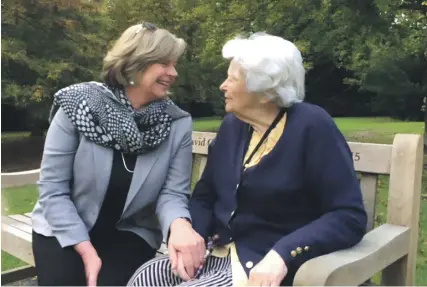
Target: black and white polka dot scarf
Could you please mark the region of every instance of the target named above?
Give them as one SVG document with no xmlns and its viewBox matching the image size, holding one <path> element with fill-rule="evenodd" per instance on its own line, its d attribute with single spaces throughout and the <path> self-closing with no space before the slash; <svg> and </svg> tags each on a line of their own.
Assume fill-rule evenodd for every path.
<svg viewBox="0 0 427 287">
<path fill-rule="evenodd" d="M 145 107 L 140 111 L 136 111 L 131 105 L 124 93 L 121 89 L 109 87 L 101 83 L 95 82 L 86 82 L 69 86 L 60 90 L 55 95 L 49 121 L 51 121 L 58 108 L 61 107 L 69 118 L 78 131 L 88 139 L 99 145 L 116 149 L 124 153 L 137 154 L 145 153 L 154 149 L 160 145 L 168 136 L 170 132 L 172 119 L 165 111 L 166 106 L 175 104 L 168 98 L 163 100 L 154 102 Z"/>
</svg>

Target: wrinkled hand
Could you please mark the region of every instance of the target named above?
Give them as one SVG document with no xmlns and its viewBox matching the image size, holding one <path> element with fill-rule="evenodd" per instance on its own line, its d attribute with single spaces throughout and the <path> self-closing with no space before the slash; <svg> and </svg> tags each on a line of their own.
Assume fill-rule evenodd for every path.
<svg viewBox="0 0 427 287">
<path fill-rule="evenodd" d="M 187 281 L 191 280 L 191 278 L 188 274 L 185 268 L 182 256 L 182 253 L 178 252 L 177 254 L 177 258 L 176 271 L 173 269 L 172 269 L 174 273 L 179 276 L 182 280 Z"/>
<path fill-rule="evenodd" d="M 85 241 L 78 244 L 73 248 L 79 253 L 82 258 L 84 265 L 87 284 L 89 286 L 97 286 L 97 281 L 98 275 L 102 265 L 102 262 L 95 249 L 90 241 Z"/>
<path fill-rule="evenodd" d="M 204 256 L 206 251 L 204 239 L 194 230 L 189 222 L 184 219 L 178 218 L 171 225 L 171 229 L 168 244 L 168 250 L 173 273 L 178 273 L 182 279 L 187 281 L 194 277 L 196 270 L 202 266 L 204 262 Z M 183 266 L 178 267 L 179 260 Z M 181 259 L 178 259 L 180 255 Z"/>
<path fill-rule="evenodd" d="M 249 278 L 247 285 L 250 286 L 279 286 L 285 277 L 288 271 L 287 267 L 284 261 L 280 255 L 276 251 L 272 250 L 250 271 Z"/>
</svg>

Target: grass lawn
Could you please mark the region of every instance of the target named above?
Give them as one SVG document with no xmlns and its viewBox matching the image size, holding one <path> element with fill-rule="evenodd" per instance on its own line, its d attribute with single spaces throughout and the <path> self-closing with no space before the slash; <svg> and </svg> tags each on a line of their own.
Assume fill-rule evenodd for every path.
<svg viewBox="0 0 427 287">
<path fill-rule="evenodd" d="M 29 137 L 30 136 L 30 132 L 24 131 L 20 132 L 6 132 L 1 134 L 1 140 L 2 142 L 11 141 L 21 138 Z"/>
<path fill-rule="evenodd" d="M 415 133 L 419 134 L 423 133 L 424 124 L 421 122 L 405 122 L 397 121 L 386 118 L 337 118 L 336 122 L 341 131 L 349 141 L 355 141 L 391 144 L 396 133 Z M 37 198 L 37 194 L 35 186 L 28 186 L 21 188 L 8 188 L 2 190 L 2 214 L 12 214 L 30 212 Z M 427 286 L 427 201 L 424 197 L 421 201 L 420 216 L 420 225 L 417 266 L 417 274 L 416 285 L 421 286 Z M 379 184 L 376 213 L 376 225 L 384 223 L 386 216 L 387 201 L 388 181 L 388 177 L 381 176 L 379 180 Z M 220 118 L 196 119 L 193 128 L 196 131 L 216 131 L 220 122 Z M 15 267 L 21 266 L 23 263 L 2 251 L 2 271 Z M 427 195 L 427 171 L 424 169 L 423 178 L 422 194 Z M 427 157 L 426 155 L 423 162 L 427 163 Z"/>
</svg>

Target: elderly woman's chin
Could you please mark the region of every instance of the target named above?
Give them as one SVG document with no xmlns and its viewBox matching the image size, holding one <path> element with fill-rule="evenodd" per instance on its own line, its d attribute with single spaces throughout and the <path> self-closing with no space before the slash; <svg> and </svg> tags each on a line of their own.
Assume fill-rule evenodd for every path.
<svg viewBox="0 0 427 287">
<path fill-rule="evenodd" d="M 228 113 L 232 113 L 234 112 L 233 105 L 231 102 L 231 100 L 226 99 L 225 102 L 225 111 Z"/>
<path fill-rule="evenodd" d="M 237 101 L 230 96 L 226 96 L 224 100 L 224 107 L 226 112 L 229 113 L 234 113 L 239 110 L 241 109 L 238 107 L 242 105 L 239 105 L 239 99 L 237 99 Z"/>
</svg>

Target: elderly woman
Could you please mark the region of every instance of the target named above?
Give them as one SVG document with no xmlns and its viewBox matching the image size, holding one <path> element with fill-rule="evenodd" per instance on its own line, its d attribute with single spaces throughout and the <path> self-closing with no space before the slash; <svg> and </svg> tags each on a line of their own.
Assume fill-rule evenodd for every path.
<svg viewBox="0 0 427 287">
<path fill-rule="evenodd" d="M 38 184 L 39 198 L 32 215 L 33 235 L 33 248 L 39 286 L 53 285 L 58 286 L 96 285 L 123 286 L 139 266 L 155 256 L 163 238 L 168 238 L 170 248 L 174 248 L 186 257 L 195 256 L 194 265 L 200 266 L 204 254 L 203 240 L 191 227 L 188 205 L 191 171 L 192 121 L 190 115 L 178 108 L 167 96 L 168 90 L 178 76 L 174 66 L 186 47 L 184 42 L 167 31 L 150 24 L 140 24 L 127 28 L 104 59 L 103 83 L 91 82 L 75 84 L 62 89 L 55 95 L 50 127 L 46 139 Z"/>
<path fill-rule="evenodd" d="M 312 258 L 341 249 L 348 248 L 360 241 L 364 234 L 367 221 L 358 180 L 354 171 L 351 152 L 344 138 L 329 115 L 320 107 L 302 102 L 304 95 L 304 69 L 301 55 L 295 45 L 281 38 L 264 34 L 256 34 L 247 39 L 235 39 L 227 43 L 223 49 L 223 55 L 231 60 L 227 78 L 220 88 L 225 94 L 225 108 L 228 113 L 221 126 L 214 142 L 210 146 L 206 168 L 192 195 L 190 207 L 193 229 L 206 240 L 209 254 L 202 269 L 195 274 L 195 270 L 185 268 L 181 256 L 161 257 L 144 264 L 132 277 L 127 285 L 138 286 L 182 285 L 189 286 L 266 286 L 291 285 L 296 272 L 303 263 Z"/>
</svg>

